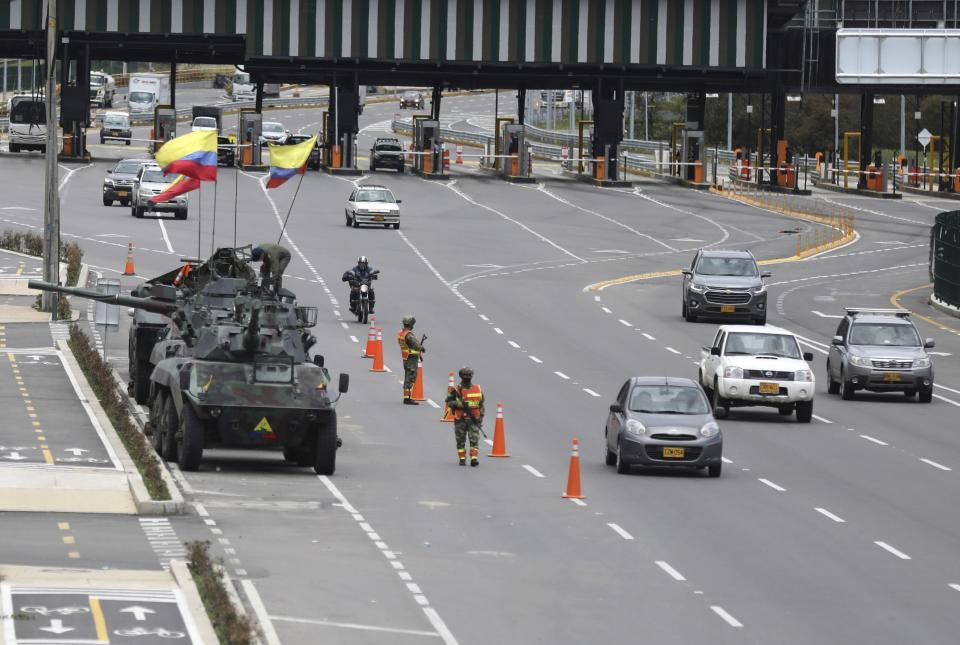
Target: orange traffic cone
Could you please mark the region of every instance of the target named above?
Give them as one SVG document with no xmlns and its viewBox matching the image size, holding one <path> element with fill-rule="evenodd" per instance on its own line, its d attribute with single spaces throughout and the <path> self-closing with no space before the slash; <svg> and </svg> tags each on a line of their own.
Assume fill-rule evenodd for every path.
<svg viewBox="0 0 960 645">
<path fill-rule="evenodd" d="M 423 364 L 419 362 L 418 366 L 416 379 L 412 390 L 411 399 L 415 401 L 425 401 L 423 386 Z"/>
<path fill-rule="evenodd" d="M 384 366 L 382 338 L 382 329 L 377 329 L 377 338 L 374 347 L 373 360 L 373 364 L 369 371 L 374 372 L 385 372 L 386 370 Z"/>
<path fill-rule="evenodd" d="M 510 457 L 506 451 L 505 446 L 504 423 L 503 416 L 503 407 L 502 403 L 497 403 L 497 416 L 495 425 L 492 451 L 487 455 L 490 457 Z"/>
<path fill-rule="evenodd" d="M 572 447 L 566 491 L 562 496 L 563 498 L 582 499 L 585 497 L 581 494 L 580 464 L 579 451 L 579 439 L 573 438 Z"/>
<path fill-rule="evenodd" d="M 454 422 L 454 416 L 452 410 L 450 410 L 449 406 L 445 403 L 442 417 L 440 422 Z M 447 394 L 453 391 L 455 384 L 454 377 L 454 373 L 450 371 L 449 376 L 449 380 Z"/>
<path fill-rule="evenodd" d="M 133 258 L 132 242 L 128 242 L 128 251 L 124 270 L 123 275 L 128 276 L 135 275 L 135 272 Z"/>
<path fill-rule="evenodd" d="M 456 153 L 455 164 L 463 164 L 462 154 L 463 150 L 462 144 L 456 144 Z"/>
<path fill-rule="evenodd" d="M 363 358 L 374 358 L 374 347 L 376 343 L 376 338 L 375 317 L 370 315 L 370 324 L 366 346 L 362 355 Z"/>
</svg>

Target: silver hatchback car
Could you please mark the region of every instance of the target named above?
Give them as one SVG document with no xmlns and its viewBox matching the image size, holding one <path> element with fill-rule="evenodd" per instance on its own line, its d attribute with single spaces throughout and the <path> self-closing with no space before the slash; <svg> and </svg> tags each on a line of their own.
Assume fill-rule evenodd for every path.
<svg viewBox="0 0 960 645">
<path fill-rule="evenodd" d="M 611 405 L 605 429 L 605 449 L 607 465 L 616 466 L 618 474 L 628 473 L 632 465 L 667 467 L 707 468 L 710 477 L 719 477 L 722 469 L 722 434 L 702 389 L 694 380 L 672 377 L 634 377 L 624 383 L 619 392 L 615 403 Z"/>
</svg>

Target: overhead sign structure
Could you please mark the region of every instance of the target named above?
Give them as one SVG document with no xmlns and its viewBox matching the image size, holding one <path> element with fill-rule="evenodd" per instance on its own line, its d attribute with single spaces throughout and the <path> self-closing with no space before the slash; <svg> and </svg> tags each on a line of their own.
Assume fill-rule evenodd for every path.
<svg viewBox="0 0 960 645">
<path fill-rule="evenodd" d="M 955 84 L 960 81 L 960 30 L 956 29 L 838 29 L 836 36 L 836 81 L 841 84 L 866 85 L 935 85 Z"/>
</svg>

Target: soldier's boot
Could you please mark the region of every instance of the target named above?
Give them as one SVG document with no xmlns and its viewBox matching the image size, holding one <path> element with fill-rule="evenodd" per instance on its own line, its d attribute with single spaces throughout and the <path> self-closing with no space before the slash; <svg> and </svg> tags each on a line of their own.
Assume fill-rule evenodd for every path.
<svg viewBox="0 0 960 645">
<path fill-rule="evenodd" d="M 411 398 L 411 389 L 404 389 L 404 396 L 403 403 L 406 405 L 419 405 L 419 403 Z"/>
<path fill-rule="evenodd" d="M 470 452 L 471 467 L 476 467 L 479 465 L 478 456 L 478 447 L 471 447 Z"/>
<path fill-rule="evenodd" d="M 465 466 L 466 464 L 466 453 L 465 449 L 458 449 L 458 453 L 459 463 L 460 466 Z"/>
</svg>

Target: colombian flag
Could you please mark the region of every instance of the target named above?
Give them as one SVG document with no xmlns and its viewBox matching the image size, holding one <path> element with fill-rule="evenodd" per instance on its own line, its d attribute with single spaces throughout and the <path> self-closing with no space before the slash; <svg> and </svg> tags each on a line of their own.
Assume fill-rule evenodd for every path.
<svg viewBox="0 0 960 645">
<path fill-rule="evenodd" d="M 200 186 L 200 180 L 189 176 L 181 175 L 169 185 L 169 187 L 163 192 L 148 199 L 152 203 L 160 203 L 169 201 L 175 197 L 199 188 Z"/>
<path fill-rule="evenodd" d="M 308 140 L 295 145 L 282 145 L 268 144 L 271 157 L 270 176 L 266 185 L 267 188 L 274 188 L 281 185 L 296 174 L 303 174 L 311 152 L 316 145 L 317 137 L 313 136 Z"/>
<path fill-rule="evenodd" d="M 197 131 L 172 139 L 164 144 L 155 154 L 156 161 L 162 168 L 165 174 L 176 173 L 201 181 L 216 181 L 217 171 L 217 131 Z"/>
</svg>

